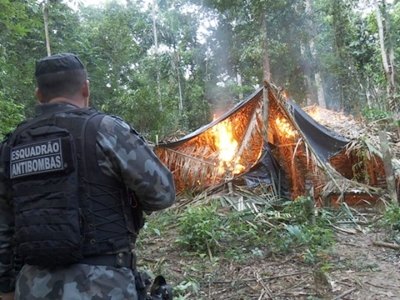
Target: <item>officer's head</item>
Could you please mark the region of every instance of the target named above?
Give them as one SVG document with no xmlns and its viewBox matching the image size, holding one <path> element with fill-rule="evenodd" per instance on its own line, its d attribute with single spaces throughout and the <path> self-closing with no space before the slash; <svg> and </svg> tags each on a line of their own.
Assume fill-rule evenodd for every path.
<svg viewBox="0 0 400 300">
<path fill-rule="evenodd" d="M 41 103 L 47 103 L 53 100 L 68 101 L 72 102 L 80 106 L 88 106 L 89 88 L 89 83 L 87 79 L 87 73 L 83 64 L 76 55 L 69 53 L 63 53 L 46 57 L 39 60 L 36 64 L 35 76 L 37 83 L 36 96 Z"/>
</svg>

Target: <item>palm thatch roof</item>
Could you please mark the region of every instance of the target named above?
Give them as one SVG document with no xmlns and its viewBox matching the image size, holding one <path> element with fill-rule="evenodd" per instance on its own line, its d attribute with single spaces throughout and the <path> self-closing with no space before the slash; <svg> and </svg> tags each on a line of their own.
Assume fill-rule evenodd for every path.
<svg viewBox="0 0 400 300">
<path fill-rule="evenodd" d="M 272 160 L 277 161 L 288 184 L 291 198 L 312 193 L 317 201 L 325 202 L 346 200 L 346 196 L 362 195 L 358 198 L 370 200 L 382 195 L 386 186 L 383 164 L 379 154 L 371 150 L 365 142 L 361 143 L 355 139 L 348 139 L 320 124 L 294 103 L 290 101 L 272 84 L 265 81 L 264 85 L 243 101 L 210 123 L 174 142 L 162 142 L 155 146 L 155 152 L 173 173 L 178 192 L 188 191 L 193 192 L 200 192 L 216 186 L 220 186 L 239 178 L 254 170 L 267 150 Z M 274 178 L 278 178 L 272 169 L 267 164 L 263 170 Z M 229 145 L 226 150 L 221 143 L 226 141 Z M 224 161 L 223 154 L 229 154 L 229 159 Z M 280 184 L 271 180 L 271 184 Z"/>
</svg>

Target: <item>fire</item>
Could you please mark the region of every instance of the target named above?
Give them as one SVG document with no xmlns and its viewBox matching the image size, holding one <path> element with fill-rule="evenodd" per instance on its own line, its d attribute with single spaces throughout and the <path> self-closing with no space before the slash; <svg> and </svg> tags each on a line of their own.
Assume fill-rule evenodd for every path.
<svg viewBox="0 0 400 300">
<path fill-rule="evenodd" d="M 219 123 L 212 128 L 212 132 L 214 136 L 214 143 L 218 151 L 219 164 L 218 165 L 218 173 L 222 174 L 228 171 L 232 172 L 233 174 L 237 174 L 244 170 L 244 166 L 240 164 L 240 157 L 235 157 L 238 149 L 238 143 L 233 135 L 233 131 L 232 124 L 227 120 L 226 120 Z"/>
<path fill-rule="evenodd" d="M 285 136 L 287 138 L 292 138 L 296 137 L 297 133 L 297 131 L 293 129 L 293 128 L 286 119 L 285 119 L 278 117 L 275 121 L 276 124 L 281 134 Z"/>
<path fill-rule="evenodd" d="M 318 122 L 319 122 L 323 121 L 323 115 L 320 109 L 316 106 L 313 107 L 306 111 L 312 118 Z"/>
</svg>

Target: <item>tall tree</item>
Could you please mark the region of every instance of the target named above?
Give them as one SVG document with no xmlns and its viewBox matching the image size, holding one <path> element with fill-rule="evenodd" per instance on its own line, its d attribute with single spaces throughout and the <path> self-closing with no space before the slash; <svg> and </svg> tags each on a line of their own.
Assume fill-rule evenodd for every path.
<svg viewBox="0 0 400 300">
<path fill-rule="evenodd" d="M 45 38 L 47 54 L 49 57 L 51 54 L 50 40 L 49 33 L 49 29 L 48 31 L 49 25 L 49 9 L 48 2 L 49 1 L 45 0 L 41 3 L 42 7 L 43 17 L 44 26 Z"/>
<path fill-rule="evenodd" d="M 158 6 L 156 0 L 152 0 L 152 16 L 154 44 L 154 54 L 156 62 L 157 70 L 157 90 L 158 94 L 159 110 L 163 112 L 163 107 L 161 94 L 161 90 L 160 71 L 158 61 L 159 63 L 159 46 L 158 41 L 157 22 Z"/>
<path fill-rule="evenodd" d="M 385 72 L 377 72 L 382 64 L 376 13 L 368 14 L 355 6 L 360 0 L 307 0 L 299 1 L 277 0 L 233 1 L 223 0 L 155 0 L 157 11 L 151 5 L 144 9 L 140 0 L 131 0 L 124 4 L 113 2 L 97 7 L 81 5 L 78 10 L 69 8 L 64 2 L 55 0 L 2 0 L 0 4 L 0 100 L 8 99 L 16 105 L 22 104 L 29 108 L 33 106 L 33 73 L 35 60 L 48 54 L 40 2 L 49 7 L 48 26 L 51 37 L 51 52 L 76 52 L 87 62 L 92 88 L 92 103 L 103 110 L 123 116 L 147 136 L 163 135 L 181 129 L 190 131 L 210 120 L 209 110 L 219 108 L 225 110 L 250 92 L 266 78 L 287 91 L 292 98 L 304 105 L 303 99 L 318 99 L 319 105 L 334 108 L 355 112 L 365 107 L 364 103 L 379 107 L 390 78 L 396 96 L 397 77 L 393 68 L 400 54 L 399 33 L 392 29 L 400 27 L 400 4 L 379 1 L 385 49 L 389 70 L 393 70 L 393 76 L 385 76 Z"/>
<path fill-rule="evenodd" d="M 263 51 L 263 58 L 262 60 L 263 64 L 262 63 L 263 69 L 263 79 L 268 80 L 266 81 L 271 82 L 272 78 L 270 64 L 270 59 L 269 48 L 270 50 L 269 43 L 268 29 L 267 18 L 267 12 L 261 14 L 261 28 L 262 28 L 261 32 L 263 43 L 262 41 Z"/>
<path fill-rule="evenodd" d="M 308 32 L 307 38 L 304 42 L 305 53 L 303 54 L 304 64 L 306 68 L 305 73 L 307 85 L 307 94 L 309 95 L 307 98 L 307 103 L 308 105 L 316 103 L 320 106 L 326 108 L 326 104 L 324 88 L 322 81 L 321 75 L 319 69 L 318 59 L 318 55 L 317 50 L 315 46 L 315 39 L 317 32 L 315 24 L 314 13 L 313 0 L 305 0 L 305 15 Z"/>
<path fill-rule="evenodd" d="M 394 49 L 391 37 L 391 32 L 390 19 L 389 15 L 387 11 L 387 4 L 385 0 L 381 0 L 381 4 L 376 0 L 374 2 L 379 35 L 380 46 L 381 52 L 382 62 L 386 78 L 388 100 L 388 109 L 394 111 L 398 111 L 398 104 L 396 100 L 396 82 L 395 78 L 396 74 L 395 67 L 395 60 Z"/>
</svg>

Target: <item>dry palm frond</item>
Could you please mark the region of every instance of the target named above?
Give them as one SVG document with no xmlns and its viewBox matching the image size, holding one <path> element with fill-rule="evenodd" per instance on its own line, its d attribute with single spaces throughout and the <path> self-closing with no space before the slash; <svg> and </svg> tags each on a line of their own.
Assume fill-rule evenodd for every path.
<svg viewBox="0 0 400 300">
<path fill-rule="evenodd" d="M 234 194 L 226 194 L 220 195 L 220 200 L 223 206 L 227 205 L 239 211 L 247 209 L 254 213 L 258 213 L 259 211 L 264 209 L 270 207 L 281 200 L 279 196 L 273 193 L 268 187 L 263 187 L 265 188 L 264 192 L 260 193 L 249 189 L 244 187 L 236 186 Z"/>
<path fill-rule="evenodd" d="M 335 169 L 331 168 L 331 173 L 335 175 L 335 182 L 328 180 L 322 189 L 321 193 L 322 197 L 327 197 L 332 194 L 340 194 L 339 201 L 341 201 L 345 193 L 357 193 L 361 194 L 361 193 L 369 195 L 382 195 L 383 191 L 381 188 L 375 187 L 360 183 L 356 181 L 345 178 L 338 173 Z"/>
<path fill-rule="evenodd" d="M 373 143 L 368 140 L 366 140 L 364 141 L 365 145 L 369 151 L 371 153 L 376 155 L 381 158 L 382 158 L 382 154 L 380 150 L 377 149 Z"/>
<path fill-rule="evenodd" d="M 360 142 L 356 140 L 353 140 L 351 141 L 347 144 L 345 148 L 346 150 L 345 154 L 349 156 L 351 152 L 354 152 L 357 148 L 357 151 L 360 147 Z"/>
</svg>

